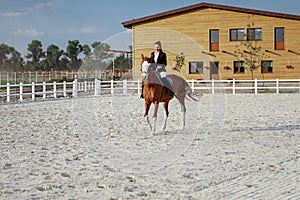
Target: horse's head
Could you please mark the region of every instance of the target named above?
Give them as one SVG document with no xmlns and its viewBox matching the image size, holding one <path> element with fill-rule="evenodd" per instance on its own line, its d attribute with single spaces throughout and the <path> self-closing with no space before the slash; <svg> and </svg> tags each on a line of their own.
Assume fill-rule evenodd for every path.
<svg viewBox="0 0 300 200">
<path fill-rule="evenodd" d="M 151 56 L 150 58 L 146 57 L 145 58 L 143 54 L 141 55 L 142 61 L 141 69 L 142 75 L 142 80 L 146 80 L 148 77 L 148 73 L 149 75 L 150 70 L 152 70 Z"/>
</svg>

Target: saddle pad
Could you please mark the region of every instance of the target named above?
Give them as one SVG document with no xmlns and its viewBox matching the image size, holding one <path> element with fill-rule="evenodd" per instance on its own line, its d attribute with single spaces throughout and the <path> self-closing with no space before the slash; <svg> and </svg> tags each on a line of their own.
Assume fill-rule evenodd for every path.
<svg viewBox="0 0 300 200">
<path fill-rule="evenodd" d="M 167 77 L 166 77 L 171 86 L 173 85 L 173 80 L 171 78 Z"/>
<path fill-rule="evenodd" d="M 154 73 L 157 77 L 161 85 L 163 86 L 163 82 L 162 82 L 160 74 L 156 71 L 154 71 Z"/>
</svg>

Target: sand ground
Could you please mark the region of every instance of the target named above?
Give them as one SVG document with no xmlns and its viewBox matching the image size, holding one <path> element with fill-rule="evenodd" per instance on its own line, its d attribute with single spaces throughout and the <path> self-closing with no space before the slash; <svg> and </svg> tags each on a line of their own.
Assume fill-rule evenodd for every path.
<svg viewBox="0 0 300 200">
<path fill-rule="evenodd" d="M 143 118 L 143 101 L 136 96 L 119 96 L 83 97 L 71 99 L 5 104 L 0 105 L 1 116 L 0 121 L 0 199 L 300 199 L 300 94 L 242 94 L 238 95 L 204 95 L 199 103 L 187 101 L 186 130 L 180 130 L 181 116 L 179 104 L 174 99 L 170 105 L 170 114 L 166 132 L 152 135 Z M 163 113 L 161 105 L 158 121 L 162 119 Z"/>
</svg>

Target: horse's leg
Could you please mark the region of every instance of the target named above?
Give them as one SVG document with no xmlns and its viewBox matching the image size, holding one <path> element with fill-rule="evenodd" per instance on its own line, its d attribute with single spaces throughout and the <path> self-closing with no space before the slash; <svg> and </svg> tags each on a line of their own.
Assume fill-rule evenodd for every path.
<svg viewBox="0 0 300 200">
<path fill-rule="evenodd" d="M 148 114 L 151 104 L 151 102 L 149 102 L 145 101 L 145 107 L 144 118 L 145 120 L 149 126 L 152 131 L 152 126 L 149 120 Z"/>
<path fill-rule="evenodd" d="M 162 133 L 163 132 L 166 130 L 166 126 L 169 113 L 168 108 L 168 106 L 169 102 L 165 102 L 163 105 L 165 112 L 163 123 L 163 125 L 161 129 Z"/>
<path fill-rule="evenodd" d="M 159 104 L 159 102 L 155 102 L 154 105 L 153 121 L 152 132 L 152 134 L 155 134 L 156 125 L 157 115 Z"/>
<path fill-rule="evenodd" d="M 185 96 L 180 96 L 178 99 L 180 103 L 181 107 L 182 115 L 182 130 L 186 129 L 185 128 L 185 119 L 186 113 L 185 100 Z"/>
</svg>

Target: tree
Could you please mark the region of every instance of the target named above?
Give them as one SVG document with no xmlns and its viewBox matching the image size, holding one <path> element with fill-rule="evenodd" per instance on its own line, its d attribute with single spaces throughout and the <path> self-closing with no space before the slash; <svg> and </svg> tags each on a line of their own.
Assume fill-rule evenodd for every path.
<svg viewBox="0 0 300 200">
<path fill-rule="evenodd" d="M 183 67 L 185 63 L 184 60 L 185 62 L 185 57 L 184 53 L 181 52 L 180 55 L 176 55 L 175 59 L 174 57 L 175 65 L 175 70 L 179 72 L 180 75 L 180 71 L 182 67 Z"/>
<path fill-rule="evenodd" d="M 10 47 L 8 45 L 4 44 L 0 44 L 0 67 L 1 69 L 5 69 L 6 68 L 6 64 L 8 59 L 8 55 L 10 54 Z"/>
<path fill-rule="evenodd" d="M 10 64 L 12 70 L 15 71 L 24 71 L 24 60 L 19 52 L 13 47 L 11 47 L 11 56 L 9 60 L 9 64 Z"/>
<path fill-rule="evenodd" d="M 100 72 L 105 70 L 107 68 L 109 59 L 108 60 L 109 56 L 108 53 L 105 51 L 110 49 L 110 47 L 108 44 L 99 42 L 95 42 L 90 46 L 94 49 L 92 51 L 88 45 L 84 45 L 83 48 L 84 56 L 85 54 L 84 61 L 80 69 L 80 70 L 85 72 L 86 75 L 93 74 L 95 74 L 95 70 L 99 70 Z"/>
<path fill-rule="evenodd" d="M 25 57 L 32 60 L 27 61 L 27 68 L 31 70 L 39 70 L 41 68 L 40 64 L 40 60 L 45 57 L 45 53 L 42 48 L 42 43 L 40 41 L 36 40 L 31 40 L 33 41 L 29 44 L 27 49 L 28 53 Z"/>
<path fill-rule="evenodd" d="M 88 44 L 84 44 L 83 47 L 83 53 L 85 56 L 86 57 L 90 55 L 91 51 L 91 49 Z"/>
<path fill-rule="evenodd" d="M 127 69 L 125 68 L 130 68 L 130 64 L 129 63 L 130 61 L 126 58 L 124 54 L 121 55 L 117 57 L 116 58 L 114 62 L 115 63 L 115 67 L 120 68 Z"/>
<path fill-rule="evenodd" d="M 8 71 L 17 71 L 21 70 L 22 72 L 24 65 L 24 61 L 19 52 L 13 47 L 9 46 L 5 44 L 0 44 L 0 69 Z"/>
<path fill-rule="evenodd" d="M 94 64 L 93 69 L 96 70 L 102 70 L 102 71 L 106 69 L 108 65 L 108 60 L 110 56 L 110 55 L 105 51 L 110 50 L 110 45 L 109 45 L 105 43 L 98 42 L 94 42 L 92 45 L 93 49 L 93 56 Z"/>
<path fill-rule="evenodd" d="M 252 81 L 254 78 L 254 71 L 257 69 L 261 69 L 261 61 L 264 59 L 268 57 L 262 50 L 262 48 L 256 38 L 252 39 L 248 39 L 252 36 L 251 33 L 247 33 L 245 34 L 244 35 L 244 39 L 237 48 L 238 49 L 234 52 L 238 55 L 236 56 L 239 60 L 244 61 L 245 66 L 248 67 L 248 68 L 251 73 Z M 248 29 L 252 28 L 254 25 L 254 23 L 247 25 Z M 257 35 L 260 36 L 262 35 Z"/>
<path fill-rule="evenodd" d="M 82 63 L 82 61 L 79 57 L 78 59 L 80 53 L 82 53 L 83 49 L 83 48 L 79 41 L 77 40 L 70 40 L 69 39 L 68 44 L 65 54 L 70 60 L 69 67 L 71 69 L 78 70 L 80 67 Z"/>
<path fill-rule="evenodd" d="M 57 45 L 52 44 L 47 48 L 46 53 L 46 58 L 43 63 L 43 69 L 46 70 L 50 70 L 52 69 L 57 70 L 61 70 L 63 67 L 60 59 L 64 53 L 64 51 L 60 49 L 59 48 Z"/>
<path fill-rule="evenodd" d="M 94 42 L 92 45 L 93 49 L 94 47 L 93 53 L 97 61 L 99 61 L 103 62 L 104 60 L 109 58 L 111 56 L 106 52 L 104 51 L 110 50 L 110 45 L 109 45 L 105 43 L 98 42 Z"/>
</svg>

